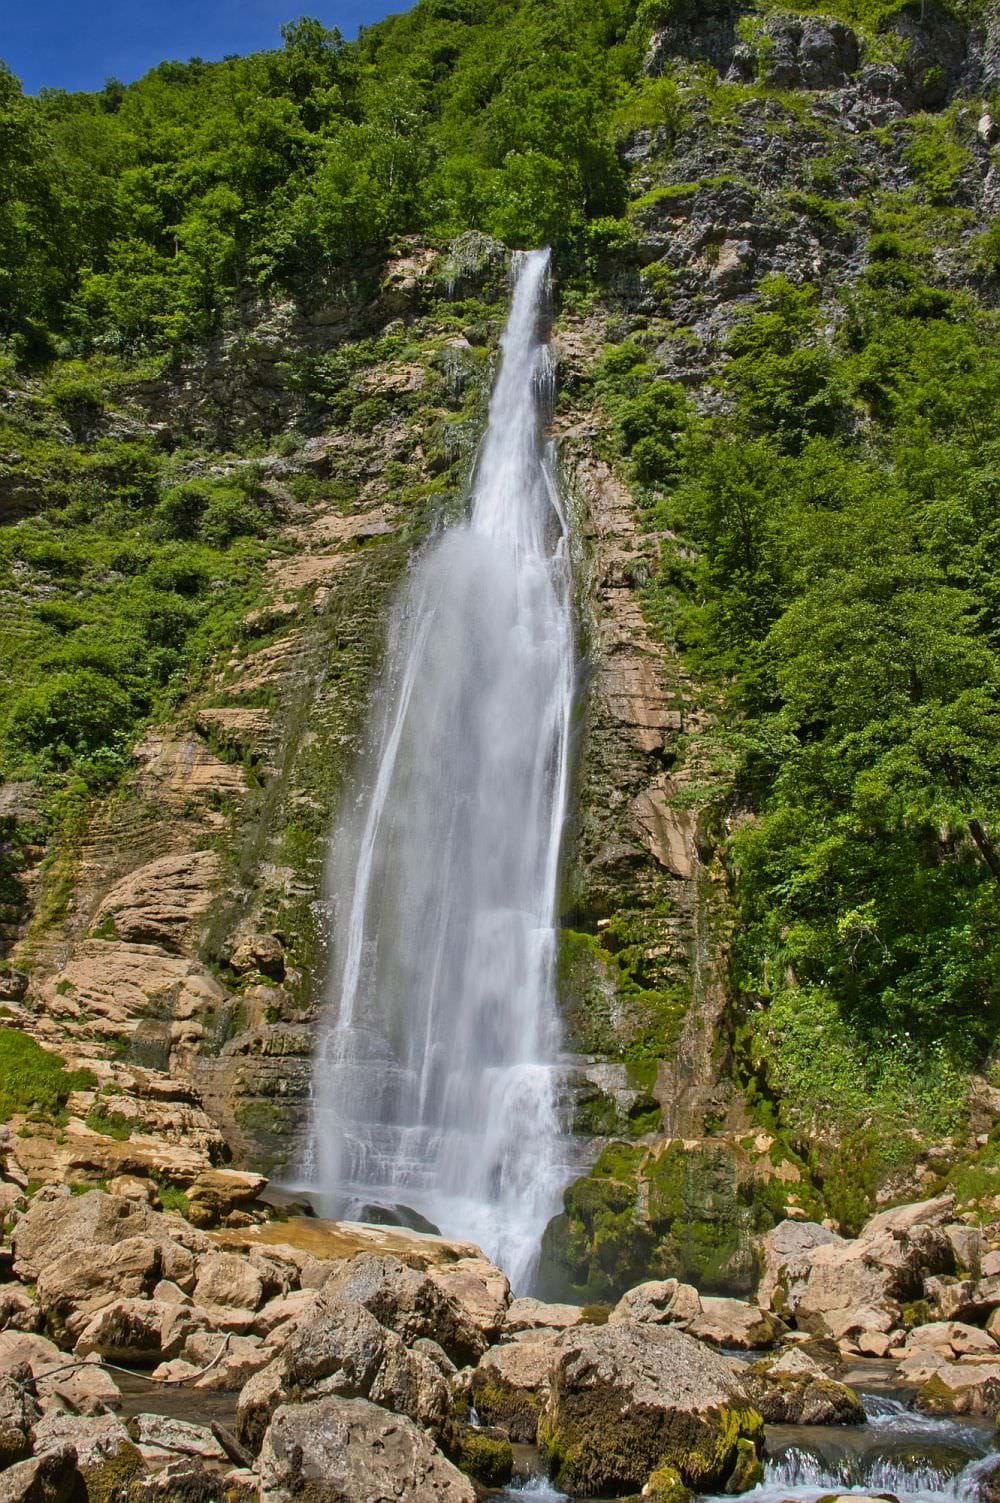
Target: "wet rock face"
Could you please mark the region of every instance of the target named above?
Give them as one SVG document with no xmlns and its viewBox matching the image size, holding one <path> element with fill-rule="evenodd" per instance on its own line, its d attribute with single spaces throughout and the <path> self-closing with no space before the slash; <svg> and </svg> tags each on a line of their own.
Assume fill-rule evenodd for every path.
<svg viewBox="0 0 1000 1503">
<path fill-rule="evenodd" d="M 762 1423 L 729 1363 L 706 1347 L 675 1329 L 623 1323 L 597 1328 L 578 1327 L 564 1335 L 552 1372 L 550 1394 L 539 1426 L 539 1439 L 546 1449 L 559 1486 L 583 1495 L 640 1489 L 654 1469 L 674 1465 L 685 1484 L 702 1492 L 723 1489 L 741 1458 L 741 1442 L 755 1448 L 762 1438 Z"/>
</svg>

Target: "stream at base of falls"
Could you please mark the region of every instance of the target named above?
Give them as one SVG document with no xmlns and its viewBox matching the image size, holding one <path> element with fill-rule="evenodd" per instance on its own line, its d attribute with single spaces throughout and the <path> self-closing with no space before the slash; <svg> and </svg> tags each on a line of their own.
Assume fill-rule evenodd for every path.
<svg viewBox="0 0 1000 1503">
<path fill-rule="evenodd" d="M 938 1417 L 923 1415 L 908 1407 L 910 1396 L 897 1390 L 866 1388 L 857 1386 L 868 1420 L 864 1426 L 768 1426 L 764 1481 L 750 1491 L 737 1496 L 745 1503 L 813 1503 L 832 1494 L 896 1498 L 901 1503 L 980 1503 L 980 1478 L 1000 1460 L 995 1451 L 995 1427 L 991 1421 L 964 1416 Z M 505 1489 L 482 1494 L 496 1503 L 564 1503 L 571 1498 L 546 1480 L 537 1451 L 520 1446 L 516 1479 Z M 732 1503 L 732 1497 L 709 1499 L 705 1503 Z"/>
</svg>

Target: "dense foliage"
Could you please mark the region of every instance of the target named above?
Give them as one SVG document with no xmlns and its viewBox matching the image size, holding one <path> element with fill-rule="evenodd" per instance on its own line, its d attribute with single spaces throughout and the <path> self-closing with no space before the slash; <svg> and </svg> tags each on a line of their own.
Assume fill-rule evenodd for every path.
<svg viewBox="0 0 1000 1503">
<path fill-rule="evenodd" d="M 596 380 L 621 452 L 645 490 L 650 524 L 677 530 L 646 597 L 657 618 L 719 694 L 718 772 L 727 769 L 726 850 L 740 917 L 734 948 L 735 980 L 748 1003 L 768 1003 L 750 1032 L 750 1051 L 770 1074 L 756 1083 L 800 1103 L 861 1111 L 880 1090 L 897 1128 L 915 1127 L 921 1098 L 946 1122 L 961 1105 L 957 1070 L 990 1060 L 1000 1024 L 1000 964 L 995 938 L 1000 917 L 1000 680 L 997 543 L 1000 352 L 996 316 L 973 297 L 930 284 L 931 250 L 951 233 L 912 198 L 875 222 L 861 283 L 831 310 L 811 286 L 772 276 L 759 287 L 755 312 L 730 333 L 720 384 L 726 417 L 683 416 L 678 388 L 651 378 L 636 339 L 609 349 Z M 642 419 L 655 396 L 662 413 L 648 433 Z"/>
<path fill-rule="evenodd" d="M 571 240 L 589 216 L 619 212 L 625 187 L 610 124 L 616 93 L 639 63 L 634 0 L 426 0 L 412 11 L 370 28 L 353 44 L 307 18 L 285 27 L 282 50 L 219 62 L 164 63 L 133 86 L 110 83 L 99 95 L 44 91 L 38 99 L 25 99 L 10 72 L 0 71 L 0 173 L 6 189 L 0 212 L 0 332 L 18 353 L 43 354 L 53 335 L 80 349 L 131 350 L 198 338 L 213 329 L 239 288 L 280 286 L 314 297 L 327 279 L 350 277 L 402 232 L 445 236 L 475 227 L 516 243 Z"/>
</svg>

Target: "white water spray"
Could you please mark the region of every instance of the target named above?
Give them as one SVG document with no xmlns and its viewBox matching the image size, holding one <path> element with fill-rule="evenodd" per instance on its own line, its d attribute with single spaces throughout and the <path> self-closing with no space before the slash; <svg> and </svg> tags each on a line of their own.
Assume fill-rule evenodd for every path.
<svg viewBox="0 0 1000 1503">
<path fill-rule="evenodd" d="M 542 413 L 551 395 L 552 367 L 537 330 L 548 274 L 547 250 L 516 256 L 514 291 L 468 519 L 451 527 L 416 563 L 394 618 L 369 771 L 333 842 L 329 887 L 335 907 L 330 1023 L 315 1057 L 314 1153 L 328 1211 L 348 1216 L 401 1205 L 415 1210 L 447 1234 L 478 1241 L 518 1285 L 526 1281 L 562 1185 L 552 1071 L 559 1041 L 554 994 L 556 885 L 567 790 L 573 654 L 566 524 L 542 434 Z"/>
</svg>

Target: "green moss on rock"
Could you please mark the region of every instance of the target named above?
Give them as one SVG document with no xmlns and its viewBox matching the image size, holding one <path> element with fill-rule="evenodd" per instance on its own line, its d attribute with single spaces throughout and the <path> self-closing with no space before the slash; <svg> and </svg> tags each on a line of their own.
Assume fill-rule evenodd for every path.
<svg viewBox="0 0 1000 1503">
<path fill-rule="evenodd" d="M 505 1485 L 510 1479 L 513 1469 L 513 1450 L 509 1439 L 470 1427 L 464 1427 L 458 1438 L 453 1458 L 460 1469 L 485 1486 L 498 1487 Z"/>
</svg>

